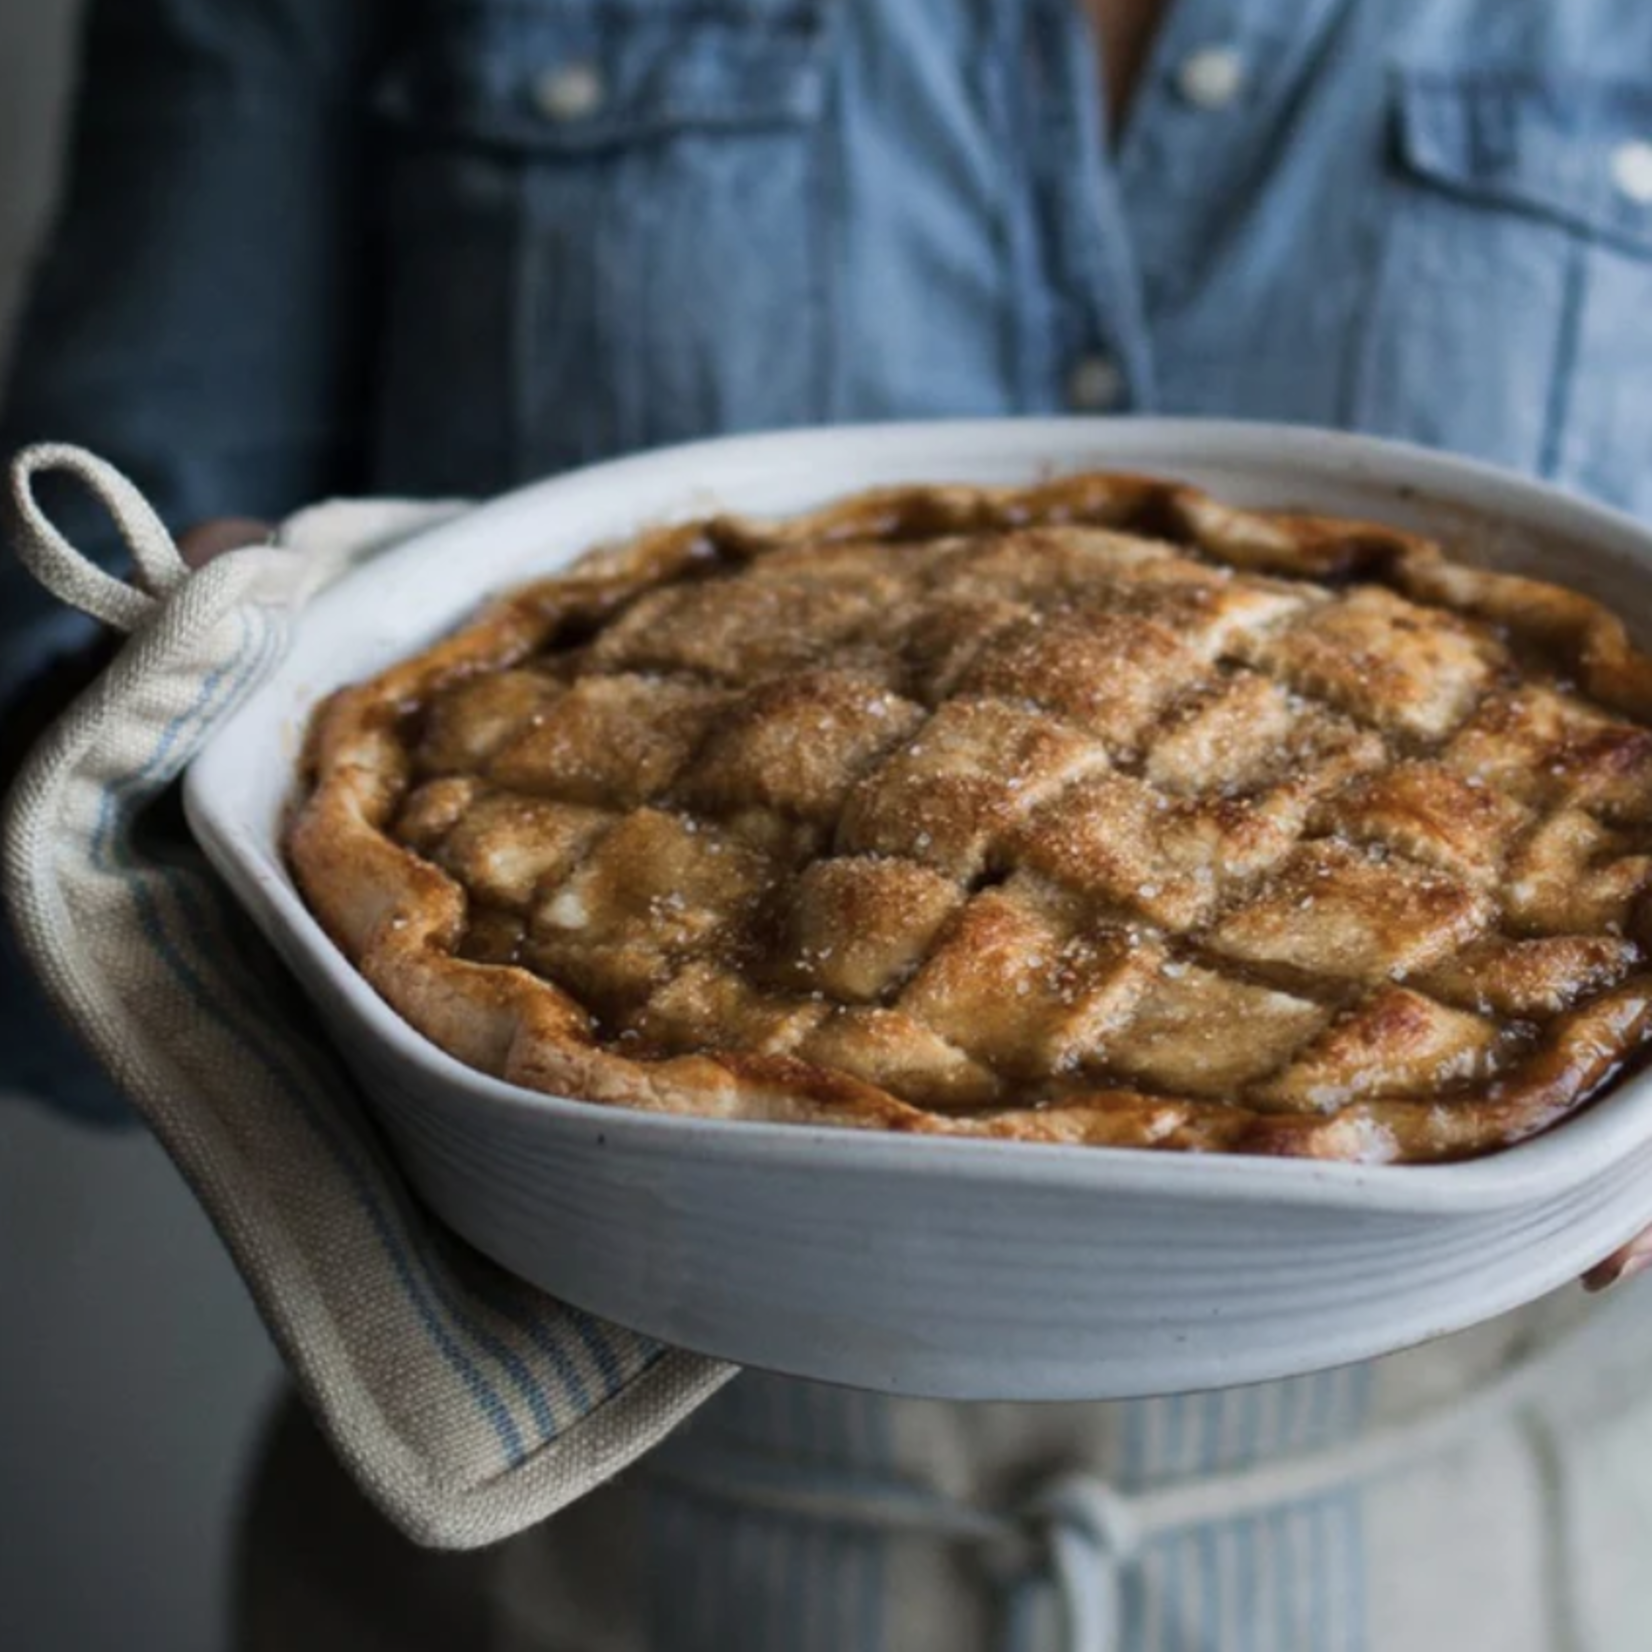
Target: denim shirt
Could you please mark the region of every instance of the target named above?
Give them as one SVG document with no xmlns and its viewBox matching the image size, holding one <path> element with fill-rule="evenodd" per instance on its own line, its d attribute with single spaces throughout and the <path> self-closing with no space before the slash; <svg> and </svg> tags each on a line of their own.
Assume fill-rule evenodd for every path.
<svg viewBox="0 0 1652 1652">
<path fill-rule="evenodd" d="M 221 513 L 276 515 L 329 492 L 480 493 L 623 451 L 725 431 L 854 419 L 1091 411 L 1227 415 L 1314 422 L 1410 438 L 1537 473 L 1652 517 L 1652 4 L 1620 0 L 1175 0 L 1116 138 L 1080 0 L 138 0 L 92 0 L 66 196 L 24 319 L 2 438 L 84 441 L 132 472 L 176 525 Z M 21 985 L 0 986 L 0 1076 L 92 1108 L 100 1093 L 83 1063 L 46 1037 Z M 12 563 L 0 564 L 0 657 L 16 675 L 66 634 Z"/>
</svg>

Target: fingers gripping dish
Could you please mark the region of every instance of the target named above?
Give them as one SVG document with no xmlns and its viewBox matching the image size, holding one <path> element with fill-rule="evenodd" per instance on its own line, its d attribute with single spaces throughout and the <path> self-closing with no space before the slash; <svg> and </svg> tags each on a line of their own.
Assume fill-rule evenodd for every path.
<svg viewBox="0 0 1652 1652">
<path fill-rule="evenodd" d="M 1556 1123 L 1611 1083 L 1651 1035 L 1652 667 L 1605 609 L 1566 589 L 1453 563 L 1434 545 L 1372 524 L 1232 510 L 1190 487 L 1099 473 L 1014 492 L 948 487 L 876 492 L 788 523 L 722 519 L 655 531 L 500 600 L 428 652 L 333 696 L 315 717 L 287 847 L 302 893 L 349 959 L 402 1016 L 460 1060 L 517 1084 L 570 1097 L 670 1112 L 1053 1142 L 1391 1161 L 1454 1159 L 1503 1147 Z"/>
</svg>

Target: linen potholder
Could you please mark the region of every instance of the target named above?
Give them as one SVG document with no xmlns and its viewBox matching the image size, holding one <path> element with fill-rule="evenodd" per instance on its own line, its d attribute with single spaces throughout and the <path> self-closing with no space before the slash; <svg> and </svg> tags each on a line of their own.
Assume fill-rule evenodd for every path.
<svg viewBox="0 0 1652 1652">
<path fill-rule="evenodd" d="M 173 783 L 216 728 L 283 655 L 294 614 L 340 572 L 462 507 L 380 501 L 325 504 L 289 520 L 273 543 L 230 553 L 192 574 L 138 489 L 108 465 L 75 448 L 44 444 L 22 452 L 11 466 L 11 528 L 19 557 L 51 592 L 127 636 L 115 660 L 37 745 L 8 801 L 4 825 L 4 892 L 22 949 L 53 1001 L 165 1146 L 226 1243 L 296 1381 L 354 1478 L 389 1518 L 417 1542 L 460 1549 L 495 1542 L 532 1525 L 626 1466 L 721 1386 L 735 1368 L 664 1346 L 570 1308 L 502 1271 L 443 1228 L 414 1198 L 370 1121 L 358 1090 L 276 957 L 215 877 L 170 805 Z M 79 554 L 48 521 L 33 493 L 36 479 L 53 470 L 77 478 L 107 506 L 131 552 L 137 585 L 119 581 Z"/>
</svg>

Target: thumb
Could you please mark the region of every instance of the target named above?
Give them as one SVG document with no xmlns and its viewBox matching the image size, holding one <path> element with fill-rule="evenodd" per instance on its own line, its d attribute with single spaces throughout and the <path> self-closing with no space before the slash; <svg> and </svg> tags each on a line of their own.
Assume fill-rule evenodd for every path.
<svg viewBox="0 0 1652 1652">
<path fill-rule="evenodd" d="M 271 524 L 257 519 L 233 517 L 211 519 L 184 532 L 178 539 L 178 549 L 185 563 L 196 570 L 226 552 L 267 541 L 273 532 Z"/>
</svg>

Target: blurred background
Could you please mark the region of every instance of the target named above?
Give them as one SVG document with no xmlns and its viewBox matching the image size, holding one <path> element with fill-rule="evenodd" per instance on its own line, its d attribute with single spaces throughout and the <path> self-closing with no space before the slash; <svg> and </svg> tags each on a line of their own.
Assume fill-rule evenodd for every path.
<svg viewBox="0 0 1652 1652">
<path fill-rule="evenodd" d="M 99 1135 L 62 1123 L 22 1098 L 0 1094 L 0 1647 L 6 1652 L 219 1652 L 225 1643 L 225 1569 L 241 1475 L 276 1378 L 276 1361 L 238 1280 L 176 1173 L 156 1146 L 136 1131 Z M 74 0 L 0 0 L 0 358 L 5 350 L 23 277 L 50 203 L 77 9 Z"/>
</svg>

